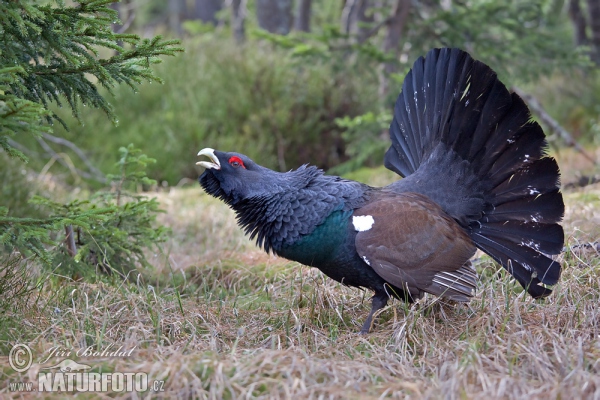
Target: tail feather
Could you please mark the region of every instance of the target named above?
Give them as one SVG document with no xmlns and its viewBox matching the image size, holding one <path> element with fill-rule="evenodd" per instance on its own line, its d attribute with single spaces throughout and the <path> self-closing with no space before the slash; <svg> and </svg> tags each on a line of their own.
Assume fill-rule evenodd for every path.
<svg viewBox="0 0 600 400">
<path fill-rule="evenodd" d="M 515 248 L 514 244 L 501 239 L 480 235 L 477 242 L 479 248 L 491 256 L 508 270 L 528 291 L 533 297 L 537 297 L 532 291 L 537 291 L 537 287 L 541 283 L 552 285 L 556 284 L 560 276 L 561 267 L 559 263 L 544 255 L 529 248 L 524 246 Z M 476 237 L 477 233 L 472 236 Z"/>
<path fill-rule="evenodd" d="M 534 195 L 525 197 L 519 196 L 514 200 L 500 204 L 485 213 L 481 220 L 482 223 L 490 223 L 510 221 L 532 222 L 550 224 L 558 221 L 562 218 L 562 213 L 559 206 L 562 201 L 562 194 L 556 189 L 553 191 L 538 195 Z"/>
<path fill-rule="evenodd" d="M 510 220 L 505 221 L 481 224 L 481 228 L 473 228 L 473 232 L 476 232 L 490 238 L 502 238 L 515 244 L 521 246 L 526 246 L 546 254 L 556 254 L 562 250 L 564 238 L 563 230 L 556 224 L 533 223 Z"/>
<path fill-rule="evenodd" d="M 525 167 L 526 165 L 536 161 L 543 157 L 543 150 L 546 146 L 545 136 L 540 126 L 536 124 L 528 124 L 519 131 L 520 136 L 515 139 L 510 151 L 506 151 L 499 156 L 492 166 L 488 176 L 492 184 L 498 182 L 502 182 L 512 175 L 516 169 Z"/>
<path fill-rule="evenodd" d="M 414 135 L 415 132 L 426 132 L 423 126 L 423 122 L 418 107 L 423 107 L 425 103 L 422 91 L 415 90 L 413 75 L 407 77 L 405 83 L 407 89 L 402 91 L 401 96 L 404 96 L 404 102 L 396 102 L 395 114 L 403 116 L 392 122 L 393 129 L 399 133 L 392 137 L 392 143 L 400 159 L 394 163 L 400 175 L 404 177 L 409 175 L 415 172 L 421 162 L 424 149 L 422 139 L 426 142 L 432 138 L 422 138 L 421 135 Z M 419 79 L 423 79 L 423 73 L 415 72 Z M 418 69 L 422 72 L 423 65 Z"/>
<path fill-rule="evenodd" d="M 385 166 L 406 178 L 390 185 L 390 189 L 401 192 L 413 191 L 426 195 L 438 204 L 467 230 L 474 243 L 501 264 L 535 297 L 547 296 L 551 291 L 539 284 L 555 285 L 560 275 L 560 265 L 547 256 L 561 252 L 564 239 L 562 227 L 558 224 L 564 213 L 564 204 L 559 189 L 559 169 L 555 160 L 545 155 L 547 143 L 541 127 L 533 121 L 526 105 L 518 95 L 510 93 L 488 66 L 471 58 L 467 53 L 457 49 L 435 49 L 416 62 L 404 81 L 403 88 L 395 107 L 394 119 L 390 127 L 392 144 L 385 157 Z"/>
<path fill-rule="evenodd" d="M 495 206 L 518 199 L 530 196 L 534 196 L 558 190 L 559 174 L 558 165 L 554 159 L 546 157 L 536 162 L 517 170 L 513 175 L 506 179 L 491 190 L 489 198 L 490 203 Z M 561 198 L 560 203 L 556 204 L 561 217 L 556 220 L 557 223 L 562 217 L 564 210 L 564 205 Z"/>
<path fill-rule="evenodd" d="M 448 130 L 449 134 L 444 140 L 462 159 L 468 159 L 468 155 L 471 149 L 471 143 L 473 140 L 473 134 L 476 130 L 477 126 L 482 122 L 482 116 L 481 111 L 489 96 L 492 88 L 493 81 L 493 71 L 483 64 L 475 61 L 469 58 L 470 62 L 465 60 L 457 86 L 454 90 L 455 95 L 454 104 L 450 107 L 451 111 L 452 117 L 448 119 L 449 123 Z"/>
<path fill-rule="evenodd" d="M 500 246 L 493 243 L 484 243 L 489 240 L 483 236 L 478 245 L 481 249 L 504 267 L 527 291 L 533 298 L 541 298 L 546 297 L 552 293 L 553 291 L 541 285 L 542 282 L 537 277 L 533 275 L 530 269 L 526 268 L 520 263 L 509 256 L 505 250 Z M 553 261 L 547 264 L 552 265 Z"/>
<path fill-rule="evenodd" d="M 439 132 L 440 116 L 438 112 L 435 111 L 439 108 L 436 104 L 442 96 L 438 93 L 434 93 L 433 95 L 425 95 L 425 108 L 424 117 L 427 124 L 432 127 L 428 130 L 427 126 L 424 131 L 421 131 L 425 138 L 423 141 L 424 146 L 429 146 L 436 141 L 435 135 Z M 445 78 L 441 77 L 438 77 L 437 62 L 429 62 L 424 64 L 424 82 L 423 87 L 437 91 L 442 91 Z M 431 55 L 436 61 L 440 53 L 436 53 Z M 428 148 L 423 150 L 425 153 L 432 149 Z M 442 70 L 439 74 L 446 71 Z"/>
<path fill-rule="evenodd" d="M 425 93 L 420 90 L 415 90 L 418 86 L 419 82 L 424 82 L 423 68 L 419 68 L 419 70 L 413 75 L 411 91 L 407 91 L 405 94 L 406 97 L 412 97 L 414 101 L 405 101 L 405 104 L 409 105 L 410 120 L 412 131 L 425 132 L 426 130 L 425 126 L 426 122 L 423 113 L 419 112 L 421 108 L 426 106 L 425 97 Z M 413 141 L 410 142 L 414 144 L 413 154 L 416 154 L 419 159 L 422 157 L 423 149 L 423 140 L 425 141 L 429 138 L 419 136 Z"/>
<path fill-rule="evenodd" d="M 518 138 L 530 130 L 522 128 L 527 127 L 531 117 L 527 107 L 520 97 L 513 93 L 510 98 L 509 106 L 505 113 L 496 126 L 492 131 L 487 132 L 488 139 L 485 145 L 485 153 L 481 158 L 482 163 L 480 171 L 483 173 L 488 173 L 493 169 L 493 165 L 504 152 L 509 151 L 511 152 L 515 150 L 513 145 Z M 534 121 L 530 124 L 536 124 Z"/>
<path fill-rule="evenodd" d="M 490 132 L 494 132 L 499 122 L 510 109 L 512 101 L 511 96 L 504 85 L 498 79 L 491 79 L 493 82 L 487 94 L 482 94 L 482 97 L 486 95 L 487 100 L 481 109 L 481 114 L 479 118 L 479 123 L 473 134 L 472 140 L 467 157 L 470 160 L 480 160 L 480 162 L 484 160 L 483 154 L 486 150 L 486 142 L 488 141 Z M 481 167 L 477 164 L 476 168 Z"/>
</svg>

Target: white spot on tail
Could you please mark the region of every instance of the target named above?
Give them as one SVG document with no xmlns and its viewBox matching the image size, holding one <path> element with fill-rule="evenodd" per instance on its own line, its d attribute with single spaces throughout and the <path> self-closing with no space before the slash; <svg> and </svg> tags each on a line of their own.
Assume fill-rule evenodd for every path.
<svg viewBox="0 0 600 400">
<path fill-rule="evenodd" d="M 367 256 L 362 256 L 363 259 L 366 264 L 370 266 L 371 265 L 370 261 L 365 257 Z"/>
<path fill-rule="evenodd" d="M 539 252 L 540 250 L 540 245 L 533 240 L 522 240 L 521 243 L 522 246 L 526 246 L 535 250 Z"/>
<path fill-rule="evenodd" d="M 369 215 L 364 215 L 366 216 L 353 216 L 352 222 L 356 231 L 360 232 L 365 231 L 367 231 L 371 229 L 374 223 L 374 221 L 373 217 Z"/>
</svg>

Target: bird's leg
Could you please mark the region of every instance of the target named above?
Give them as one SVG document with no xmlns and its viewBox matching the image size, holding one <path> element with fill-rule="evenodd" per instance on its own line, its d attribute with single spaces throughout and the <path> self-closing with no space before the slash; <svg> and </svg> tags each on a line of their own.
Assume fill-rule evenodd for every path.
<svg viewBox="0 0 600 400">
<path fill-rule="evenodd" d="M 360 334 L 368 334 L 371 328 L 373 321 L 374 314 L 379 310 L 386 306 L 388 301 L 389 297 L 385 292 L 378 293 L 376 292 L 372 299 L 372 308 L 370 312 L 367 317 L 367 318 L 360 331 Z"/>
</svg>

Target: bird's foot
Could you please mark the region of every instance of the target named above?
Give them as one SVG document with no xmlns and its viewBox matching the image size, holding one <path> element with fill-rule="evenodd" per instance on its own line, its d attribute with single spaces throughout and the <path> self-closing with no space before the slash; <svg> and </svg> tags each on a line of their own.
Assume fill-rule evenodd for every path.
<svg viewBox="0 0 600 400">
<path fill-rule="evenodd" d="M 376 312 L 385 307 L 387 303 L 389 298 L 386 292 L 381 293 L 377 293 L 373 296 L 372 301 L 372 307 L 370 312 L 367 317 L 364 324 L 358 334 L 364 335 L 368 334 L 370 331 L 373 323 L 373 319 Z"/>
</svg>

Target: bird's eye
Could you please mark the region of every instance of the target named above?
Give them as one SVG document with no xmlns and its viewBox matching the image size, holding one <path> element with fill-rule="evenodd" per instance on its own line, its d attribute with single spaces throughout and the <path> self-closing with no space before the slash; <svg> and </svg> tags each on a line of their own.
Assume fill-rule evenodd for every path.
<svg viewBox="0 0 600 400">
<path fill-rule="evenodd" d="M 229 164 L 235 168 L 241 167 L 246 168 L 243 162 L 239 157 L 235 156 L 234 156 L 229 159 Z"/>
</svg>

